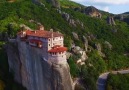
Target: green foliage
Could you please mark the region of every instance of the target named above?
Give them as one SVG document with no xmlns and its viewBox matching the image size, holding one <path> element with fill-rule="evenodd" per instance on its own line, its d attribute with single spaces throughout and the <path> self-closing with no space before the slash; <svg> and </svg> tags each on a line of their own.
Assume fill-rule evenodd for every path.
<svg viewBox="0 0 129 90">
<path fill-rule="evenodd" d="M 129 88 L 129 83 L 128 85 L 129 81 L 129 74 L 119 74 L 119 73 L 115 75 L 113 74 L 109 74 L 107 82 L 106 90 L 128 90 Z"/>
<path fill-rule="evenodd" d="M 64 8 L 74 7 L 78 7 L 83 6 L 79 4 L 69 0 L 59 0 L 61 4 L 61 6 L 66 7 Z"/>
<path fill-rule="evenodd" d="M 7 33 L 10 37 L 15 37 L 17 32 L 20 30 L 20 24 L 24 24 L 28 26 L 34 30 L 37 26 L 37 22 L 39 22 L 44 25 L 45 29 L 48 30 L 52 28 L 55 30 L 53 31 L 59 31 L 64 34 L 65 40 L 64 38 L 64 43 L 69 49 L 70 51 L 71 45 L 72 41 L 73 42 L 78 46 L 79 46 L 84 49 L 84 42 L 82 38 L 83 35 L 88 36 L 92 34 L 95 36 L 95 40 L 89 40 L 89 43 L 90 47 L 94 50 L 90 53 L 88 53 L 88 60 L 86 60 L 86 65 L 82 66 L 76 65 L 75 61 L 79 57 L 75 56 L 71 57 L 68 61 L 70 68 L 71 75 L 74 77 L 81 76 L 84 80 L 87 85 L 91 90 L 95 90 L 96 88 L 96 81 L 100 73 L 102 73 L 106 71 L 106 70 L 121 69 L 129 68 L 129 62 L 128 55 L 126 56 L 123 54 L 129 53 L 129 25 L 124 22 L 116 20 L 116 26 L 112 26 L 108 25 L 107 24 L 105 20 L 109 14 L 109 13 L 102 12 L 103 16 L 102 19 L 101 19 L 90 17 L 80 12 L 74 11 L 73 8 L 78 7 L 83 7 L 81 5 L 68 0 L 60 0 L 61 4 L 61 10 L 64 12 L 69 13 L 74 20 L 80 20 L 78 21 L 83 22 L 84 26 L 83 29 L 81 26 L 77 25 L 77 27 L 74 27 L 70 25 L 69 24 L 66 20 L 62 18 L 62 15 L 57 12 L 56 8 L 52 8 L 52 6 L 44 0 L 40 0 L 45 4 L 45 7 L 41 5 L 37 5 L 32 3 L 31 0 L 16 0 L 16 2 L 10 3 L 4 1 L 6 0 L 2 0 L 5 2 L 1 3 L 0 4 L 0 40 L 2 39 L 3 40 Z M 4 71 L 8 72 L 7 55 L 6 57 L 5 51 L 1 46 L 0 49 L 0 68 L 3 72 Z M 101 43 L 102 45 L 102 52 L 107 56 L 104 58 L 97 54 L 99 53 L 93 49 L 95 49 L 94 44 L 97 43 Z M 106 47 L 102 44 L 106 41 L 110 42 L 113 47 L 111 51 L 108 47 Z M 72 32 L 76 32 L 79 36 L 79 40 L 75 40 L 72 35 Z M 29 20 L 34 20 L 35 22 L 29 22 Z M 117 32 L 113 32 L 113 30 L 117 30 Z M 5 77 L 8 77 L 8 73 L 6 74 L 7 76 Z M 16 90 L 15 85 L 14 86 L 15 90 Z M 0 43 L 1 45 L 4 43 Z M 11 88 L 13 88 L 13 84 L 12 86 Z"/>
<path fill-rule="evenodd" d="M 81 77 L 83 78 L 86 85 L 90 90 L 96 90 L 96 82 L 98 78 L 98 77 L 100 74 L 101 73 L 105 72 L 107 68 L 106 69 L 106 64 L 102 58 L 100 58 L 100 57 L 96 51 L 92 51 L 94 52 L 90 53 L 88 60 L 86 61 L 86 65 L 81 67 Z"/>
<path fill-rule="evenodd" d="M 75 59 L 74 60 L 71 56 L 68 61 L 70 68 L 70 72 L 73 77 L 78 77 L 79 75 L 79 68 L 76 64 Z"/>
</svg>

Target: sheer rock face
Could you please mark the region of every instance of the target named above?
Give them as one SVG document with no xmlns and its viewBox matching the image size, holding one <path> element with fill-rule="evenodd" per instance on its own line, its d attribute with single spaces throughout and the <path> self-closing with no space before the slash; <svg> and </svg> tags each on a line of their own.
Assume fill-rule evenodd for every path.
<svg viewBox="0 0 129 90">
<path fill-rule="evenodd" d="M 6 51 L 8 56 L 8 60 L 9 66 L 12 68 L 9 69 L 11 73 L 12 72 L 15 71 L 14 75 L 14 79 L 19 83 L 21 83 L 21 76 L 20 72 L 21 66 L 21 62 L 19 58 L 19 54 L 18 49 L 15 45 L 16 45 L 16 42 L 13 46 L 9 44 L 7 45 L 6 46 Z"/>
<path fill-rule="evenodd" d="M 86 53 L 88 50 L 88 40 L 84 35 L 83 37 L 85 49 Z"/>
<path fill-rule="evenodd" d="M 43 60 L 42 55 L 42 50 L 39 48 L 32 47 L 27 44 L 28 43 L 22 42 L 18 42 L 17 46 L 13 47 L 12 45 L 8 45 L 7 51 L 8 57 L 9 62 L 10 70 L 13 70 L 15 74 L 15 80 L 22 84 L 23 86 L 27 88 L 27 90 L 73 90 L 71 77 L 69 71 L 70 71 L 67 62 L 66 63 L 58 64 L 52 63 L 49 61 L 47 61 Z M 18 51 L 18 53 L 15 52 Z M 19 49 L 16 49 L 17 48 Z"/>
<path fill-rule="evenodd" d="M 51 0 L 53 6 L 57 8 L 60 8 L 60 4 L 58 0 Z"/>
<path fill-rule="evenodd" d="M 107 17 L 107 23 L 110 25 L 116 25 L 115 20 L 114 22 L 114 17 Z"/>
<path fill-rule="evenodd" d="M 102 15 L 99 11 L 99 10 L 92 6 L 88 6 L 90 7 L 86 7 L 84 11 L 84 13 L 92 17 L 94 17 L 101 18 L 102 16 Z"/>
</svg>

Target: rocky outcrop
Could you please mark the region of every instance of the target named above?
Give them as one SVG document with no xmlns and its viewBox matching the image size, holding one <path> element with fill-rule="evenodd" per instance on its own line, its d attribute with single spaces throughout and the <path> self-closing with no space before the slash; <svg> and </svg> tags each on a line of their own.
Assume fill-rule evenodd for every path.
<svg viewBox="0 0 129 90">
<path fill-rule="evenodd" d="M 74 32 L 72 32 L 73 36 L 76 40 L 79 40 L 78 34 Z"/>
<path fill-rule="evenodd" d="M 107 41 L 104 42 L 107 47 L 111 50 L 112 50 L 112 45 Z"/>
<path fill-rule="evenodd" d="M 60 8 L 60 2 L 57 0 L 47 0 L 45 1 L 51 3 L 53 7 L 58 8 Z M 32 0 L 33 3 L 40 5 L 44 7 L 45 7 L 45 4 L 40 1 L 42 0 Z M 49 10 L 47 8 L 44 9 Z"/>
<path fill-rule="evenodd" d="M 76 63 L 82 65 L 84 65 L 86 60 L 88 59 L 88 57 L 85 51 L 86 50 L 84 50 L 78 46 L 76 46 L 72 48 L 73 55 L 74 54 L 79 56 L 79 58 L 78 58 Z"/>
<path fill-rule="evenodd" d="M 94 40 L 98 37 L 97 36 L 89 32 L 87 34 L 87 39 L 90 41 Z"/>
<path fill-rule="evenodd" d="M 95 46 L 97 50 L 99 55 L 103 57 L 105 57 L 105 55 L 106 54 L 102 53 L 102 48 L 100 43 L 96 43 L 98 44 L 95 44 Z"/>
<path fill-rule="evenodd" d="M 57 8 L 60 8 L 60 4 L 58 0 L 51 0 L 53 6 Z"/>
<path fill-rule="evenodd" d="M 88 50 L 88 40 L 84 35 L 83 37 L 85 49 L 86 53 Z"/>
<path fill-rule="evenodd" d="M 101 18 L 102 16 L 102 15 L 99 11 L 99 10 L 92 6 L 88 6 L 90 7 L 86 7 L 83 12 L 87 15 L 92 16 L 90 17 L 94 17 Z"/>
<path fill-rule="evenodd" d="M 76 27 L 79 25 L 81 28 L 84 28 L 84 26 L 83 22 L 82 22 L 79 20 L 72 19 L 74 18 L 69 14 L 64 12 L 63 11 L 62 16 L 69 24 L 70 25 Z M 59 9 L 58 12 L 60 13 Z"/>
<path fill-rule="evenodd" d="M 67 13 L 63 12 L 62 15 L 63 18 L 67 21 L 69 21 L 70 17 L 71 16 Z"/>
<path fill-rule="evenodd" d="M 114 17 L 109 16 L 108 18 L 107 16 L 107 23 L 110 25 L 116 25 L 115 20 L 114 22 Z"/>
<path fill-rule="evenodd" d="M 82 9 L 80 8 L 82 7 L 76 7 L 75 6 L 74 11 L 79 11 L 80 13 Z"/>
<path fill-rule="evenodd" d="M 32 0 L 33 3 L 38 4 L 40 3 L 40 0 Z"/>
<path fill-rule="evenodd" d="M 17 42 L 19 43 L 14 46 L 11 45 L 13 44 L 8 45 L 7 51 L 8 55 L 9 64 L 10 68 L 10 70 L 13 70 L 15 74 L 14 73 L 15 80 L 22 84 L 23 86 L 27 88 L 27 90 L 73 90 L 72 87 L 72 82 L 71 77 L 69 71 L 69 67 L 67 63 L 57 64 L 50 62 L 52 61 L 47 61 L 42 58 L 42 50 L 38 48 L 34 47 L 32 47 L 25 42 Z"/>
<path fill-rule="evenodd" d="M 48 2 L 52 4 L 54 6 L 52 7 L 59 8 L 60 8 L 60 4 L 59 0 L 45 0 Z"/>
</svg>

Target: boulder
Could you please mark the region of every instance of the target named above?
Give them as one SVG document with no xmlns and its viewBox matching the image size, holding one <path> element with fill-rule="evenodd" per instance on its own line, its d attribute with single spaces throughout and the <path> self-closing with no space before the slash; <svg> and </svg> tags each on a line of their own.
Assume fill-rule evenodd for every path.
<svg viewBox="0 0 129 90">
<path fill-rule="evenodd" d="M 86 7 L 84 10 L 84 12 L 85 14 L 90 16 L 93 17 L 101 18 L 102 16 L 102 15 L 99 11 L 99 10 L 92 6 L 88 6 L 90 7 Z"/>
<path fill-rule="evenodd" d="M 79 20 L 78 18 L 75 23 L 76 23 L 76 24 L 81 26 L 81 28 L 84 28 L 84 23 Z"/>
<path fill-rule="evenodd" d="M 77 54 L 81 53 L 79 52 L 83 50 L 78 46 L 74 46 L 76 47 L 72 48 L 72 52 L 76 54 Z"/>
<path fill-rule="evenodd" d="M 69 19 L 69 24 L 72 26 L 76 27 L 76 21 L 73 19 Z"/>
<path fill-rule="evenodd" d="M 67 13 L 63 12 L 62 15 L 63 18 L 67 21 L 69 21 L 70 17 L 71 16 Z"/>
<path fill-rule="evenodd" d="M 101 45 L 102 44 L 98 43 L 96 44 L 95 45 L 96 49 L 99 51 L 101 51 Z"/>
<path fill-rule="evenodd" d="M 103 57 L 105 57 L 105 55 L 106 54 L 102 53 L 101 49 L 102 50 L 101 44 L 99 43 L 97 44 L 95 44 L 95 46 L 97 50 L 99 55 Z"/>
<path fill-rule="evenodd" d="M 78 34 L 74 32 L 72 32 L 73 36 L 76 40 L 79 40 Z"/>
<path fill-rule="evenodd" d="M 83 62 L 88 59 L 88 56 L 87 56 L 85 51 L 83 51 L 81 55 L 81 59 Z"/>
<path fill-rule="evenodd" d="M 111 50 L 112 50 L 112 45 L 107 41 L 104 42 L 107 47 Z"/>
<path fill-rule="evenodd" d="M 97 36 L 96 36 L 89 32 L 87 36 L 87 39 L 90 40 L 88 41 L 95 40 Z"/>
</svg>

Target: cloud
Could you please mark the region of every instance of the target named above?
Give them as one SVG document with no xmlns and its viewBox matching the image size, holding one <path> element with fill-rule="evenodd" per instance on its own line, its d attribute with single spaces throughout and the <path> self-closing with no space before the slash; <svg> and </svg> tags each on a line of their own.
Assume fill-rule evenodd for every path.
<svg viewBox="0 0 129 90">
<path fill-rule="evenodd" d="M 109 12 L 110 7 L 108 6 L 100 6 L 96 5 L 95 7 L 99 9 L 104 11 Z"/>
<path fill-rule="evenodd" d="M 92 3 L 93 5 L 93 3 L 97 5 L 97 4 L 101 4 L 114 5 L 129 5 L 129 0 L 71 0 L 73 1 L 81 3 L 87 3 L 88 4 Z"/>
<path fill-rule="evenodd" d="M 109 11 L 109 7 L 107 6 L 102 9 L 107 12 Z"/>
</svg>

